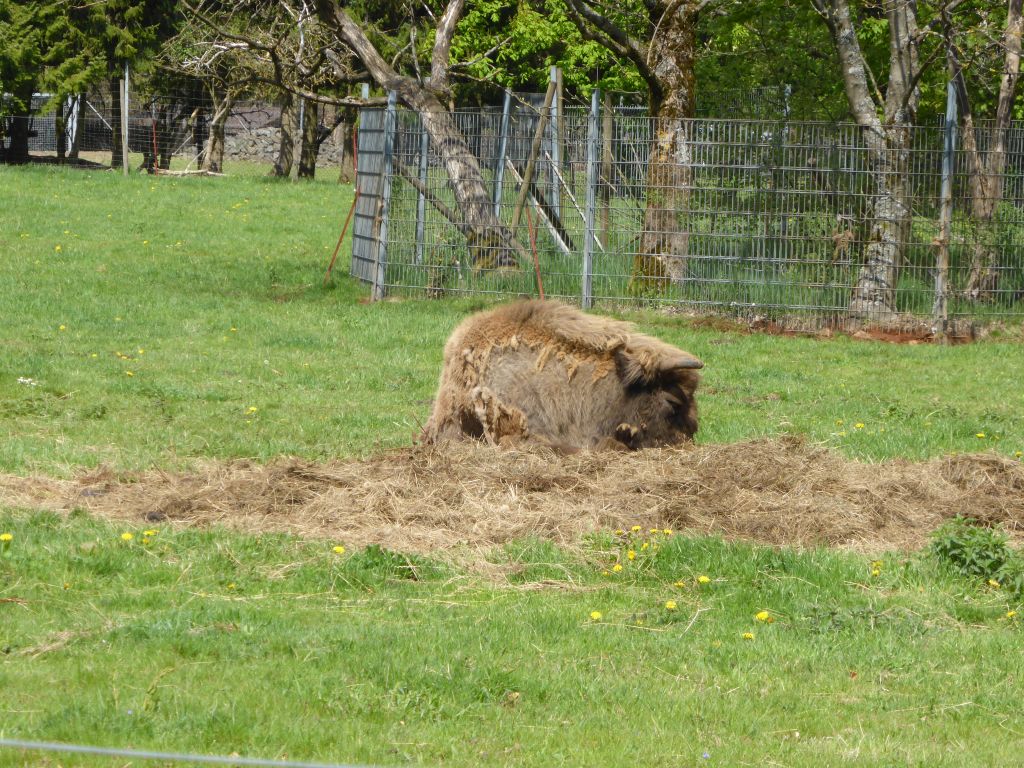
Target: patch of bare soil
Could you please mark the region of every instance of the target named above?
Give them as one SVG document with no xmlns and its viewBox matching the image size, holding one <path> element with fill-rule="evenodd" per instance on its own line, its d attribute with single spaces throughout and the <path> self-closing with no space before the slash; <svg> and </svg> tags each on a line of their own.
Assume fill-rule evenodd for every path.
<svg viewBox="0 0 1024 768">
<path fill-rule="evenodd" d="M 919 548 L 943 520 L 963 513 L 1024 535 L 1024 464 L 992 454 L 960 455 L 916 463 L 898 460 L 866 465 L 798 440 L 765 440 L 726 445 L 706 445 L 628 453 L 608 452 L 564 456 L 545 451 L 502 450 L 467 444 L 411 448 L 365 459 L 321 463 L 285 458 L 265 465 L 244 461 L 205 464 L 194 473 L 147 472 L 117 476 L 109 471 L 95 471 L 70 480 L 0 475 L 0 502 L 13 506 L 64 511 L 80 508 L 101 516 L 140 524 L 223 525 L 248 531 L 283 531 L 361 546 L 373 543 L 408 552 L 430 552 L 462 545 L 483 549 L 519 538 L 536 536 L 571 545 L 585 532 L 638 525 L 720 535 L 775 545 L 827 545 L 870 551 Z"/>
</svg>

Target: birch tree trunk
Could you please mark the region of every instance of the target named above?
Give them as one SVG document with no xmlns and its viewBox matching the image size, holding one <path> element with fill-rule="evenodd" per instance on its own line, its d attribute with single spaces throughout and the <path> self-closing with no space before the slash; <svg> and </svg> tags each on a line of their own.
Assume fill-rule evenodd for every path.
<svg viewBox="0 0 1024 768">
<path fill-rule="evenodd" d="M 1022 0 L 1008 0 L 1007 19 L 1002 39 L 1003 65 L 994 124 L 988 150 L 983 156 L 978 144 L 978 134 L 967 89 L 952 40 L 947 38 L 954 83 L 964 116 L 963 147 L 967 156 L 971 197 L 971 215 L 975 228 L 975 240 L 972 250 L 971 270 L 964 293 L 965 297 L 974 300 L 992 300 L 998 287 L 999 270 L 999 228 L 994 216 L 1002 199 L 1007 157 L 1007 139 L 1020 72 L 1024 21 L 1022 14 Z"/>
<path fill-rule="evenodd" d="M 632 288 L 655 287 L 668 281 L 679 282 L 686 278 L 689 236 L 684 223 L 689 206 L 692 175 L 689 141 L 690 120 L 695 114 L 695 75 L 696 14 L 686 5 L 660 2 L 650 15 L 661 22 L 651 42 L 650 57 L 661 92 L 652 94 L 651 115 L 652 138 L 647 175 L 647 199 L 639 253 L 634 260 Z"/>
<path fill-rule="evenodd" d="M 851 113 L 859 126 L 867 149 L 872 192 L 866 212 L 868 237 L 864 250 L 864 258 L 849 304 L 849 315 L 852 320 L 886 324 L 897 317 L 897 284 L 911 222 L 911 210 L 908 199 L 907 176 L 912 125 L 920 98 L 918 83 L 921 71 L 918 55 L 918 31 L 915 0 L 889 0 L 884 4 L 889 36 L 889 71 L 885 96 L 872 87 L 847 0 L 811 0 L 829 28 L 837 54 Z"/>
</svg>

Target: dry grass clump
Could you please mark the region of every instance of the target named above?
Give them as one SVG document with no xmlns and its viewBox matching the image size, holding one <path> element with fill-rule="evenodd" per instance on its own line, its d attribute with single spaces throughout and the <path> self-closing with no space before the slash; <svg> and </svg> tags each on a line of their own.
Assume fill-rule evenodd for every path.
<svg viewBox="0 0 1024 768">
<path fill-rule="evenodd" d="M 81 508 L 103 516 L 149 523 L 168 521 L 192 525 L 222 524 L 250 531 L 272 530 L 342 540 L 355 547 L 374 543 L 409 552 L 427 552 L 463 544 L 482 549 L 532 535 L 570 544 L 589 531 L 638 525 L 720 535 L 777 545 L 829 545 L 872 551 L 919 548 L 942 520 L 964 513 L 1017 532 L 1024 529 L 1024 464 L 992 454 L 959 455 L 917 463 L 900 460 L 866 465 L 798 440 L 759 440 L 735 444 L 690 446 L 628 453 L 608 452 L 564 456 L 541 450 L 500 450 L 470 443 L 411 448 L 365 459 L 319 463 L 285 458 L 264 466 L 245 461 L 206 464 L 192 474 L 177 474 L 155 471 L 118 476 L 104 469 L 68 481 L 0 475 L 0 504 L 59 510 Z"/>
</svg>

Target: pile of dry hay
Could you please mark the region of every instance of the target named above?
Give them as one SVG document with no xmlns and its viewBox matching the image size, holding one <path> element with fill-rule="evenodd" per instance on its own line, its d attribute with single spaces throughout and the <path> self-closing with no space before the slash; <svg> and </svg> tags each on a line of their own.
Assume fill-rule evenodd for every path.
<svg viewBox="0 0 1024 768">
<path fill-rule="evenodd" d="M 638 525 L 708 533 L 772 544 L 833 545 L 868 551 L 918 548 L 942 520 L 960 514 L 1003 525 L 1012 532 L 1024 532 L 1024 464 L 991 454 L 961 455 L 917 463 L 900 460 L 871 464 L 856 462 L 798 440 L 763 440 L 727 445 L 706 445 L 628 453 L 606 452 L 563 456 L 548 452 L 501 450 L 467 444 L 405 449 L 371 458 L 321 464 L 286 458 L 264 466 L 245 461 L 206 464 L 193 474 L 150 472 L 118 476 L 107 470 L 65 481 L 0 475 L 0 501 L 6 505 L 55 510 L 84 509 L 102 516 L 150 525 L 166 522 L 195 525 L 222 524 L 250 531 L 284 531 L 361 546 L 373 543 L 408 552 L 428 552 L 464 544 L 480 549 L 532 535 L 570 544 L 589 531 Z"/>
</svg>

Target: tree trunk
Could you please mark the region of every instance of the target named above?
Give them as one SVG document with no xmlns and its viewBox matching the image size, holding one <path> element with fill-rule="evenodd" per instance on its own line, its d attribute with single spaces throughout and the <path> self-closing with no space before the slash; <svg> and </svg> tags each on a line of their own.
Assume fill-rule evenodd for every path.
<svg viewBox="0 0 1024 768">
<path fill-rule="evenodd" d="M 223 173 L 223 167 L 225 147 L 225 128 L 234 100 L 231 94 L 222 92 L 217 88 L 211 88 L 211 95 L 213 103 L 213 114 L 209 126 L 209 138 L 204 160 L 203 169 L 213 173 Z"/>
<path fill-rule="evenodd" d="M 340 169 L 338 182 L 344 184 L 355 183 L 355 173 L 353 149 L 353 128 L 355 120 L 355 110 L 346 109 L 343 120 L 339 124 L 334 135 L 339 147 L 339 163 Z"/>
<path fill-rule="evenodd" d="M 689 235 L 684 224 L 689 205 L 692 174 L 689 141 L 690 120 L 695 114 L 695 75 L 696 14 L 687 4 L 659 3 L 651 14 L 655 24 L 660 23 L 651 42 L 650 58 L 660 91 L 651 94 L 651 120 L 652 140 L 647 172 L 647 200 L 639 252 L 634 261 L 631 288 L 635 291 L 664 287 L 668 281 L 680 282 L 686 277 Z"/>
<path fill-rule="evenodd" d="M 497 218 L 479 164 L 449 111 L 445 109 L 437 95 L 412 78 L 400 76 L 379 54 L 360 27 L 348 16 L 347 12 L 328 0 L 316 0 L 319 17 L 352 49 L 376 82 L 386 90 L 394 90 L 401 101 L 420 115 L 424 127 L 438 151 L 448 176 L 450 186 L 463 218 L 459 228 L 466 238 L 471 262 L 477 268 L 504 268 L 517 266 L 517 258 L 525 264 L 529 259 L 529 255 L 508 227 Z M 446 12 L 444 17 L 450 21 L 458 14 Z M 457 8 L 454 1 L 448 9 Z M 443 77 L 436 80 L 443 85 Z"/>
<path fill-rule="evenodd" d="M 863 132 L 869 148 L 870 170 L 873 192 L 866 215 L 868 236 L 864 251 L 864 262 L 858 275 L 849 306 L 850 316 L 856 319 L 884 324 L 893 320 L 896 313 L 897 286 L 904 248 L 910 233 L 911 211 L 907 201 L 906 179 L 908 170 L 910 133 L 906 127 L 888 129 L 881 136 L 870 129 Z"/>
<path fill-rule="evenodd" d="M 10 127 L 9 135 L 10 141 L 6 156 L 6 162 L 11 165 L 28 163 L 30 158 L 28 146 L 31 121 L 32 117 L 31 108 L 32 97 L 35 87 L 35 82 L 22 85 L 14 94 L 14 112 L 9 123 Z"/>
<path fill-rule="evenodd" d="M 282 99 L 281 114 L 280 140 L 277 159 L 273 168 L 272 175 L 281 178 L 286 178 L 290 177 L 295 157 L 295 137 L 298 131 L 298 99 L 289 91 L 284 91 Z"/>
<path fill-rule="evenodd" d="M 298 178 L 314 179 L 315 175 L 317 158 L 319 149 L 318 132 L 318 117 L 319 113 L 318 104 L 310 100 L 307 100 L 302 111 L 302 139 L 298 172 Z"/>
<path fill-rule="evenodd" d="M 953 82 L 960 100 L 964 117 L 963 146 L 967 155 L 971 193 L 971 213 L 976 232 L 972 255 L 971 271 L 964 293 L 967 298 L 975 300 L 991 300 L 998 286 L 999 233 L 995 215 L 1003 194 L 1003 183 L 1007 159 L 1007 134 L 1010 124 L 1020 71 L 1024 25 L 1024 2 L 1020 0 L 1008 0 L 1006 24 L 1002 41 L 1004 58 L 993 131 L 986 156 L 982 159 L 972 109 L 959 60 L 951 40 L 947 39 L 950 57 L 954 72 Z"/>
<path fill-rule="evenodd" d="M 122 142 L 122 103 L 121 80 L 117 78 L 111 78 L 109 82 L 111 97 L 111 133 L 112 139 L 111 168 L 117 170 L 123 168 L 123 152 L 127 151 Z"/>
</svg>

